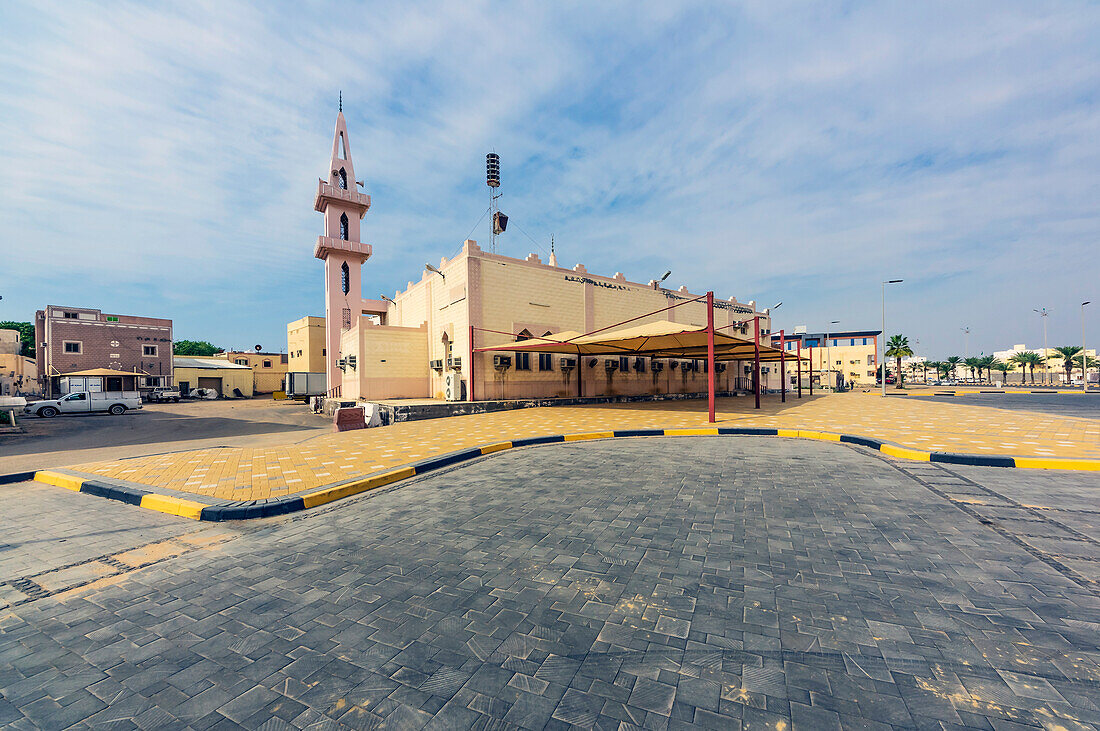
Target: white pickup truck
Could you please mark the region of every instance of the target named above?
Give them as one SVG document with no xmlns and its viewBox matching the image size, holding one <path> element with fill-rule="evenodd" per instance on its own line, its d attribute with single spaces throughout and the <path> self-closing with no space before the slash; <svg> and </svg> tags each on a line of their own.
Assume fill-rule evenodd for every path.
<svg viewBox="0 0 1100 731">
<path fill-rule="evenodd" d="M 139 393 L 135 391 L 115 391 L 113 392 L 74 392 L 55 400 L 44 400 L 28 403 L 24 409 L 24 414 L 34 414 L 41 417 L 51 417 L 61 414 L 104 412 L 119 416 L 130 409 L 143 409 Z"/>
<path fill-rule="evenodd" d="M 179 403 L 181 395 L 177 388 L 163 387 L 155 387 L 147 394 L 146 398 L 149 402 L 160 403 L 172 402 Z"/>
</svg>

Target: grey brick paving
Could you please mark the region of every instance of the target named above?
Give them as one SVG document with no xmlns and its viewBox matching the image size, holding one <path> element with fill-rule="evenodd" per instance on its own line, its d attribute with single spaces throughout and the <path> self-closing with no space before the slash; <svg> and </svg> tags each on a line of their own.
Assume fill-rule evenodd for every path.
<svg viewBox="0 0 1100 731">
<path fill-rule="evenodd" d="M 122 575 L 111 585 L 68 596 L 47 596 L 0 611 L 0 724 L 14 728 L 523 728 L 896 728 L 957 729 L 1093 728 L 1100 723 L 1100 563 L 1091 560 L 1100 523 L 1095 476 L 897 463 L 843 445 L 750 438 L 622 440 L 518 450 L 316 511 L 233 527 L 236 538 Z M 194 530 L 196 525 L 58 489 L 49 499 L 55 507 L 85 505 L 114 530 Z M 50 536 L 49 519 L 28 508 L 22 514 L 24 536 Z M 117 539 L 75 549 L 83 557 L 120 550 L 135 542 L 123 531 Z M 48 555 L 50 566 L 79 563 Z"/>
</svg>

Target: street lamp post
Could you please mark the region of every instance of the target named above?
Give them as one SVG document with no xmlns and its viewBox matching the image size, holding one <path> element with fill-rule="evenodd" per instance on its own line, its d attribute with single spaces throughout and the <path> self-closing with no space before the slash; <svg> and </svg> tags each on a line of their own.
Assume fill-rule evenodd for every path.
<svg viewBox="0 0 1100 731">
<path fill-rule="evenodd" d="M 1043 355 L 1044 359 L 1047 357 L 1047 318 L 1049 314 L 1048 310 L 1045 307 L 1041 309 L 1034 309 L 1032 310 L 1040 315 L 1043 327 Z M 1048 379 L 1049 371 L 1046 361 L 1044 360 L 1044 383 L 1046 383 Z"/>
<path fill-rule="evenodd" d="M 964 341 L 964 357 L 968 359 L 969 357 L 969 336 L 971 329 L 967 326 L 959 329 L 963 331 L 965 336 Z"/>
<path fill-rule="evenodd" d="M 1092 302 L 1090 301 L 1086 301 L 1081 303 L 1082 318 L 1082 352 L 1081 357 L 1082 361 L 1083 381 L 1083 392 L 1087 394 L 1088 388 L 1087 361 L 1085 335 L 1085 313 L 1084 308 Z"/>
<path fill-rule="evenodd" d="M 901 283 L 904 280 L 898 279 L 896 280 L 887 280 L 882 282 L 882 344 L 880 368 L 881 380 L 881 394 L 884 398 L 886 394 L 886 343 L 887 339 L 886 330 L 886 317 L 885 288 L 887 284 Z M 900 378 L 900 373 L 895 375 Z"/>
<path fill-rule="evenodd" d="M 829 344 L 829 338 L 830 332 L 827 330 L 825 334 L 825 340 L 824 344 L 825 348 L 826 367 L 823 371 L 831 374 L 832 363 L 831 362 L 831 348 Z M 835 392 L 836 381 L 830 374 L 830 391 Z M 830 321 L 830 325 L 840 324 L 840 321 Z"/>
</svg>

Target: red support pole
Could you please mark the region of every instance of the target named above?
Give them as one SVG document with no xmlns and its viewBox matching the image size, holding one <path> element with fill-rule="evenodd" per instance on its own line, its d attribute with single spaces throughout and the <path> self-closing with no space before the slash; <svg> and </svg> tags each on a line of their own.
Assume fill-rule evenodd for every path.
<svg viewBox="0 0 1100 731">
<path fill-rule="evenodd" d="M 715 336 L 713 310 L 713 292 L 709 291 L 706 296 L 707 308 L 707 334 L 708 356 L 708 403 L 709 423 L 715 423 Z"/>
<path fill-rule="evenodd" d="M 801 337 L 797 343 L 797 354 L 798 358 L 797 373 L 797 398 L 802 398 L 801 366 Z"/>
<path fill-rule="evenodd" d="M 469 327 L 469 355 L 468 378 L 469 382 L 468 387 L 468 400 L 471 402 L 475 401 L 474 380 L 474 328 L 471 324 Z"/>
<path fill-rule="evenodd" d="M 760 409 L 760 340 L 759 315 L 754 316 L 754 346 L 755 350 L 753 375 L 754 379 L 755 409 Z"/>
<path fill-rule="evenodd" d="M 813 374 L 813 347 L 812 344 L 809 348 L 809 358 L 810 362 L 809 367 L 809 374 L 810 378 L 809 385 L 809 395 L 812 396 L 813 394 L 813 380 L 812 382 Z"/>
<path fill-rule="evenodd" d="M 781 400 L 784 404 L 786 400 L 785 369 L 785 330 L 780 330 L 780 347 L 781 353 L 780 360 L 781 396 Z"/>
</svg>

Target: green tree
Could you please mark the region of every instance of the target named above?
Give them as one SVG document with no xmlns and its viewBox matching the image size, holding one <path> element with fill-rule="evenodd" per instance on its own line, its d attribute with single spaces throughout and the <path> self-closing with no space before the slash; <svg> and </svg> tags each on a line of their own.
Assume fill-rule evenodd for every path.
<svg viewBox="0 0 1100 731">
<path fill-rule="evenodd" d="M 223 349 L 206 341 L 177 340 L 173 344 L 173 354 L 185 356 L 212 356 L 217 353 L 223 352 Z"/>
<path fill-rule="evenodd" d="M 968 357 L 963 362 L 964 367 L 969 370 L 971 380 L 976 379 L 976 371 L 978 368 L 979 358 L 975 357 Z"/>
<path fill-rule="evenodd" d="M 1045 358 L 1039 354 L 1033 351 L 1023 351 L 1014 355 L 1009 361 L 1021 366 L 1025 373 L 1030 367 L 1030 381 L 1033 385 L 1035 381 L 1034 372 L 1035 366 L 1040 366 L 1045 362 Z"/>
<path fill-rule="evenodd" d="M 895 358 L 896 365 L 895 372 L 897 376 L 895 380 L 895 388 L 903 388 L 901 372 L 901 362 L 902 358 L 911 356 L 914 354 L 909 344 L 908 338 L 900 334 L 892 336 L 886 344 L 886 349 L 885 353 L 887 357 Z"/>
<path fill-rule="evenodd" d="M 1062 346 L 1053 348 L 1054 352 L 1053 357 L 1062 359 L 1067 383 L 1071 380 L 1072 370 L 1076 367 L 1080 366 L 1082 346 L 1069 345 L 1071 346 Z"/>
<path fill-rule="evenodd" d="M 20 339 L 22 343 L 22 355 L 33 358 L 36 354 L 35 329 L 34 324 L 30 322 L 0 321 L 0 329 L 6 329 L 15 330 L 20 333 Z"/>
<path fill-rule="evenodd" d="M 952 378 L 957 378 L 957 367 L 963 362 L 961 357 L 957 356 L 951 356 L 946 359 L 945 363 L 949 366 L 949 370 Z"/>
<path fill-rule="evenodd" d="M 1002 382 L 1007 382 L 1007 376 L 1008 372 L 1015 369 L 1015 365 L 1011 362 L 1005 362 L 994 358 L 992 363 L 988 366 L 991 372 L 996 370 L 1002 374 Z"/>
<path fill-rule="evenodd" d="M 993 366 L 997 359 L 991 355 L 983 356 L 978 359 L 978 371 L 979 379 L 981 379 L 983 371 L 987 374 L 987 380 L 991 381 Z"/>
</svg>

